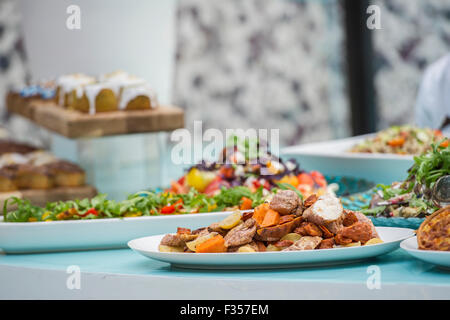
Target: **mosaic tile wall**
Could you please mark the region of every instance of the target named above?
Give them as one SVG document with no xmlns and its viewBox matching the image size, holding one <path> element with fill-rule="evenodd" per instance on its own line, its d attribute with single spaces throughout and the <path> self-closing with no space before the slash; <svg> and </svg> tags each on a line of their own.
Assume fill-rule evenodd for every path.
<svg viewBox="0 0 450 320">
<path fill-rule="evenodd" d="M 450 52 L 450 1 L 434 0 L 373 0 L 373 4 L 379 5 L 381 10 L 381 24 L 382 30 L 373 30 L 373 40 L 376 58 L 375 62 L 376 72 L 374 81 L 377 95 L 379 118 L 378 127 L 384 128 L 390 125 L 405 123 L 414 123 L 414 108 L 420 82 L 424 71 L 426 67 L 446 54 Z"/>
<path fill-rule="evenodd" d="M 190 127 L 194 119 L 204 119 L 204 128 L 279 128 L 283 144 L 322 140 L 350 135 L 348 106 L 342 60 L 343 34 L 339 1 L 240 0 L 180 0 L 177 15 L 177 51 L 173 101 L 187 110 L 186 124 Z M 381 30 L 373 31 L 375 54 L 375 85 L 379 110 L 379 128 L 405 122 L 414 122 L 414 105 L 422 73 L 429 64 L 450 51 L 450 2 L 439 0 L 373 0 L 381 9 Z M 9 87 L 23 84 L 27 76 L 26 57 L 20 35 L 20 16 L 14 0 L 0 0 L 0 121 L 12 131 L 14 137 L 48 146 L 49 140 L 45 132 L 16 117 L 9 117 L 5 111 L 4 96 Z"/>
<path fill-rule="evenodd" d="M 281 144 L 292 144 L 308 141 L 323 140 L 349 134 L 347 101 L 345 95 L 345 86 L 342 75 L 342 30 L 339 18 L 337 1 L 309 1 L 249 0 L 245 1 L 235 0 L 220 1 L 200 0 L 181 0 L 178 8 L 177 67 L 175 78 L 174 102 L 187 110 L 187 125 L 191 127 L 194 119 L 203 119 L 205 128 L 271 128 L 280 129 Z"/>
<path fill-rule="evenodd" d="M 19 117 L 8 115 L 4 102 L 6 94 L 10 88 L 19 88 L 26 83 L 28 73 L 26 65 L 26 55 L 20 32 L 20 15 L 16 0 L 0 0 L 0 122 L 1 126 L 7 129 L 10 136 L 19 141 L 29 142 L 38 146 L 48 147 L 50 143 L 50 138 L 47 132 L 42 129 L 38 128 L 26 120 Z"/>
</svg>

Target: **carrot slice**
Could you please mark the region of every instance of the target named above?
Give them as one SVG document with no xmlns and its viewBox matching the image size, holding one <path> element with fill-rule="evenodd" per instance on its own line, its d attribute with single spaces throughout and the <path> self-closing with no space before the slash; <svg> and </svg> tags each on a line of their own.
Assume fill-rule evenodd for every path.
<svg viewBox="0 0 450 320">
<path fill-rule="evenodd" d="M 254 209 L 253 219 L 255 219 L 258 224 L 261 225 L 263 221 L 267 211 L 269 210 L 269 204 L 267 203 L 265 203 L 258 206 Z"/>
<path fill-rule="evenodd" d="M 227 247 L 225 246 L 225 242 L 224 238 L 220 235 L 217 235 L 196 246 L 196 253 L 218 253 L 225 252 L 227 251 Z"/>
<path fill-rule="evenodd" d="M 394 147 L 398 146 L 402 146 L 405 142 L 405 139 L 402 137 L 398 137 L 400 138 L 395 138 L 388 141 L 387 144 L 390 146 Z"/>
<path fill-rule="evenodd" d="M 266 213 L 263 221 L 261 225 L 262 228 L 267 227 L 274 226 L 278 224 L 279 224 L 280 218 L 280 214 L 277 212 L 271 209 L 269 209 Z"/>
<path fill-rule="evenodd" d="M 240 206 L 240 210 L 247 210 L 252 209 L 252 200 L 246 197 L 242 197 L 241 201 L 242 201 L 241 205 Z"/>
</svg>

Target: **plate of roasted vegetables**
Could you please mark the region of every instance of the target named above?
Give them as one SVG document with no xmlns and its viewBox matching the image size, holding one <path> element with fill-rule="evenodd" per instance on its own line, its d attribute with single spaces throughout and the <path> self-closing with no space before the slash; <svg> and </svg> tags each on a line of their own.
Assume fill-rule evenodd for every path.
<svg viewBox="0 0 450 320">
<path fill-rule="evenodd" d="M 327 265 L 353 262 L 391 252 L 399 247 L 400 242 L 415 235 L 412 229 L 383 227 L 376 228 L 364 214 L 344 209 L 339 199 L 334 194 L 312 195 L 305 199 L 295 190 L 278 190 L 271 199 L 248 212 L 237 211 L 214 223 L 199 228 L 187 227 L 178 227 L 176 233 L 172 233 L 134 239 L 128 243 L 129 247 L 146 257 L 166 262 L 178 267 L 208 269 L 241 269 Z"/>
<path fill-rule="evenodd" d="M 450 206 L 448 206 L 438 210 L 428 217 L 421 225 L 417 232 L 417 236 L 403 241 L 401 244 L 401 248 L 408 252 L 412 256 L 423 261 L 445 267 L 450 268 Z"/>
</svg>

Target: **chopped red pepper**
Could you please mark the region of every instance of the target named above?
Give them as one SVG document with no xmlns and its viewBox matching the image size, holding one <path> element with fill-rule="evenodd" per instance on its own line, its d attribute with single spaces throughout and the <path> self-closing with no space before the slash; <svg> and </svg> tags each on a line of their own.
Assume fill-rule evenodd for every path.
<svg viewBox="0 0 450 320">
<path fill-rule="evenodd" d="M 180 199 L 176 201 L 174 205 L 175 205 L 176 209 L 179 210 L 183 207 L 183 201 L 181 197 Z"/>
<path fill-rule="evenodd" d="M 81 217 L 84 217 L 90 214 L 92 214 L 96 216 L 98 216 L 98 211 L 94 208 L 92 208 L 88 210 L 83 214 L 77 214 Z"/>
<path fill-rule="evenodd" d="M 160 212 L 162 214 L 170 214 L 175 212 L 175 205 L 166 205 L 168 206 L 163 207 Z"/>
<path fill-rule="evenodd" d="M 262 184 L 258 181 L 260 180 L 254 180 L 252 183 L 255 188 L 259 188 L 261 185 Z"/>
</svg>

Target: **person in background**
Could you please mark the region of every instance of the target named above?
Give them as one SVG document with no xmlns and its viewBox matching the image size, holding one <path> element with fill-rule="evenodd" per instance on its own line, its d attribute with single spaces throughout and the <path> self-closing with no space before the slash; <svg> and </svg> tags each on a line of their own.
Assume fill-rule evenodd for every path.
<svg viewBox="0 0 450 320">
<path fill-rule="evenodd" d="M 420 127 L 427 127 L 441 130 L 446 137 L 450 136 L 450 54 L 448 54 L 432 64 L 426 69 L 420 86 L 415 108 L 415 122 Z"/>
</svg>

